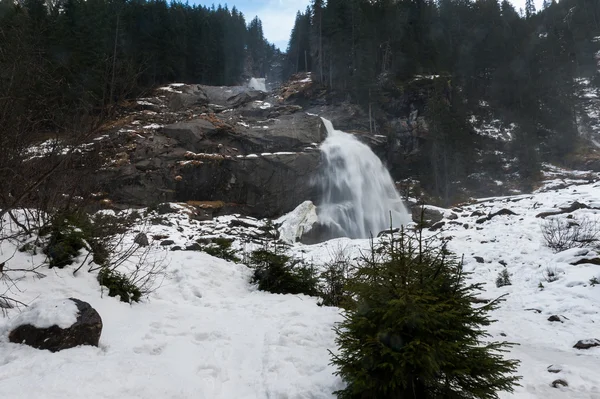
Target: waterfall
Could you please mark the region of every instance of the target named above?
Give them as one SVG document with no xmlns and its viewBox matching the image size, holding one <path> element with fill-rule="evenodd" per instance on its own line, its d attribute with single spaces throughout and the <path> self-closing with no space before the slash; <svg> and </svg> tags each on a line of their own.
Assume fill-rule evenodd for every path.
<svg viewBox="0 0 600 399">
<path fill-rule="evenodd" d="M 328 227 L 333 236 L 343 236 L 353 238 L 367 238 L 389 228 L 391 213 L 393 228 L 410 222 L 411 219 L 396 189 L 388 171 L 379 159 L 366 144 L 362 143 L 352 135 L 335 129 L 330 121 L 322 118 L 328 133 L 327 137 L 320 147 L 325 159 L 325 169 L 318 180 L 323 194 L 322 201 L 317 208 L 320 223 Z"/>
<path fill-rule="evenodd" d="M 252 89 L 260 91 L 267 92 L 265 81 L 265 78 L 251 78 L 251 79 L 248 84 L 248 87 Z"/>
</svg>

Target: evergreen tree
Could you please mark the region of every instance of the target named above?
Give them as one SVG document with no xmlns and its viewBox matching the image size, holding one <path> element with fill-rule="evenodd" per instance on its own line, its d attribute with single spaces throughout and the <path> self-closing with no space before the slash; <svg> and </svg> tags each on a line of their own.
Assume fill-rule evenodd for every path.
<svg viewBox="0 0 600 399">
<path fill-rule="evenodd" d="M 526 0 L 525 5 L 525 12 L 526 18 L 530 18 L 535 14 L 536 10 L 534 0 Z"/>
<path fill-rule="evenodd" d="M 504 359 L 502 354 L 510 344 L 503 342 L 487 342 L 488 334 L 482 329 L 491 323 L 488 312 L 499 305 L 494 301 L 482 306 L 473 307 L 473 298 L 482 285 L 467 283 L 461 263 L 443 246 L 423 239 L 418 232 L 414 238 L 402 230 L 399 235 L 373 248 L 358 266 L 348 285 L 350 296 L 356 300 L 345 312 L 345 318 L 336 329 L 339 354 L 333 356 L 333 363 L 347 386 L 336 393 L 339 398 L 347 399 L 388 398 L 424 399 L 433 398 L 497 398 L 499 391 L 512 391 L 519 378 L 514 375 L 518 361 Z"/>
</svg>

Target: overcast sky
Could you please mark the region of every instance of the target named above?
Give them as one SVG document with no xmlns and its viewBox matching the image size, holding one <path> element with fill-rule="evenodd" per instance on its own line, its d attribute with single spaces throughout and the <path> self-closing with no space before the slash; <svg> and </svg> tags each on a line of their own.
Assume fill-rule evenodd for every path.
<svg viewBox="0 0 600 399">
<path fill-rule="evenodd" d="M 294 22 L 296 14 L 298 10 L 304 11 L 311 2 L 310 0 L 193 0 L 190 2 L 208 6 L 220 4 L 227 4 L 229 8 L 235 7 L 243 13 L 247 22 L 249 22 L 257 15 L 261 19 L 265 36 L 269 42 L 273 43 L 281 49 L 285 51 Z M 518 12 L 520 8 L 524 8 L 525 0 L 511 0 Z M 543 0 L 535 0 L 536 6 L 540 10 Z"/>
</svg>

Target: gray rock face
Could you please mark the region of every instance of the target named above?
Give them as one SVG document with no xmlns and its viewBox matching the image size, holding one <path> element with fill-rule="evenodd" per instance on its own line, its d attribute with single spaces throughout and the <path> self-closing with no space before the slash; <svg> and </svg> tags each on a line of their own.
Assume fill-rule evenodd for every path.
<svg viewBox="0 0 600 399">
<path fill-rule="evenodd" d="M 205 93 L 210 104 L 214 104 L 226 108 L 233 108 L 238 107 L 252 101 L 262 100 L 266 97 L 266 93 L 259 91 L 250 89 L 244 86 L 233 86 L 229 87 L 209 86 L 199 85 L 198 87 Z"/>
<path fill-rule="evenodd" d="M 321 159 L 319 152 L 295 153 L 228 159 L 218 162 L 208 162 L 183 168 L 180 172 L 182 179 L 176 183 L 176 200 L 181 201 L 222 201 L 240 205 L 247 214 L 257 217 L 273 217 L 292 210 L 302 201 L 316 198 L 316 188 L 312 183 L 314 173 L 318 170 Z"/>
<path fill-rule="evenodd" d="M 76 322 L 70 327 L 63 329 L 55 325 L 48 328 L 38 328 L 28 324 L 18 326 L 9 333 L 9 341 L 15 343 L 22 343 L 38 349 L 46 349 L 54 352 L 82 345 L 98 346 L 99 341 L 103 325 L 101 317 L 96 310 L 92 308 L 90 304 L 74 298 L 70 298 L 76 305 L 79 311 Z"/>
<path fill-rule="evenodd" d="M 168 108 L 173 112 L 184 110 L 196 106 L 203 106 L 209 104 L 209 99 L 202 85 L 185 85 L 183 86 L 177 87 L 177 91 L 182 93 L 168 92 L 169 99 L 168 104 Z"/>
<path fill-rule="evenodd" d="M 120 142 L 111 142 L 118 149 L 108 166 L 96 170 L 97 191 L 104 191 L 113 203 L 137 206 L 152 206 L 164 202 L 191 201 L 199 205 L 204 219 L 227 213 L 242 213 L 256 217 L 273 217 L 292 210 L 304 200 L 316 199 L 316 189 L 310 182 L 319 167 L 322 158 L 316 146 L 326 138 L 326 131 L 320 117 L 302 112 L 301 106 L 277 103 L 277 99 L 271 98 L 264 102 L 266 94 L 243 87 L 215 87 L 195 85 L 170 85 L 167 89 L 158 91 L 156 98 L 147 99 L 156 102 L 158 113 L 140 113 L 135 116 L 142 121 L 127 127 L 119 137 Z M 201 206 L 208 202 L 212 203 L 208 209 Z M 162 126 L 149 130 L 143 126 Z"/>
<path fill-rule="evenodd" d="M 209 153 L 218 152 L 220 148 L 235 148 L 243 154 L 270 152 L 300 151 L 314 143 L 319 143 L 325 139 L 326 132 L 320 118 L 302 113 L 295 113 L 288 115 L 283 115 L 275 119 L 249 121 L 243 125 L 238 124 L 234 129 L 218 128 L 206 119 L 197 119 L 190 121 L 177 123 L 163 127 L 161 131 L 164 135 L 177 141 L 180 146 L 189 151 Z"/>
<path fill-rule="evenodd" d="M 415 206 L 412 210 L 412 220 L 416 223 L 422 223 L 423 227 L 427 228 L 432 226 L 442 220 L 444 216 L 441 211 L 431 207 L 425 206 L 423 207 L 419 206 Z"/>
<path fill-rule="evenodd" d="M 163 127 L 162 132 L 165 136 L 175 140 L 185 149 L 198 152 L 205 151 L 209 145 L 203 144 L 203 140 L 207 142 L 210 140 L 210 135 L 216 133 L 216 128 L 210 121 L 203 119 L 196 119 L 191 121 L 177 123 Z"/>
</svg>

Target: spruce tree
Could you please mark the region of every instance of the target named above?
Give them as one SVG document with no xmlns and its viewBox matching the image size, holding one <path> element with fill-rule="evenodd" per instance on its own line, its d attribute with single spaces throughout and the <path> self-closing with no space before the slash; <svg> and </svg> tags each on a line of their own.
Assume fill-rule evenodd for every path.
<svg viewBox="0 0 600 399">
<path fill-rule="evenodd" d="M 338 350 L 331 363 L 338 367 L 337 373 L 348 385 L 336 393 L 339 399 L 377 399 L 482 398 L 486 399 L 497 398 L 497 391 L 512 391 L 520 377 L 514 376 L 518 361 L 504 359 L 502 354 L 511 345 L 505 342 L 488 342 L 488 334 L 482 329 L 492 323 L 487 313 L 498 306 L 497 300 L 478 307 L 473 306 L 474 296 L 481 287 L 477 284 L 468 283 L 460 261 L 442 245 L 424 239 L 418 234 L 413 237 L 402 231 L 381 245 L 373 245 L 369 255 L 362 259 L 349 283 L 350 296 L 355 300 L 344 313 L 345 320 L 336 327 Z"/>
</svg>

